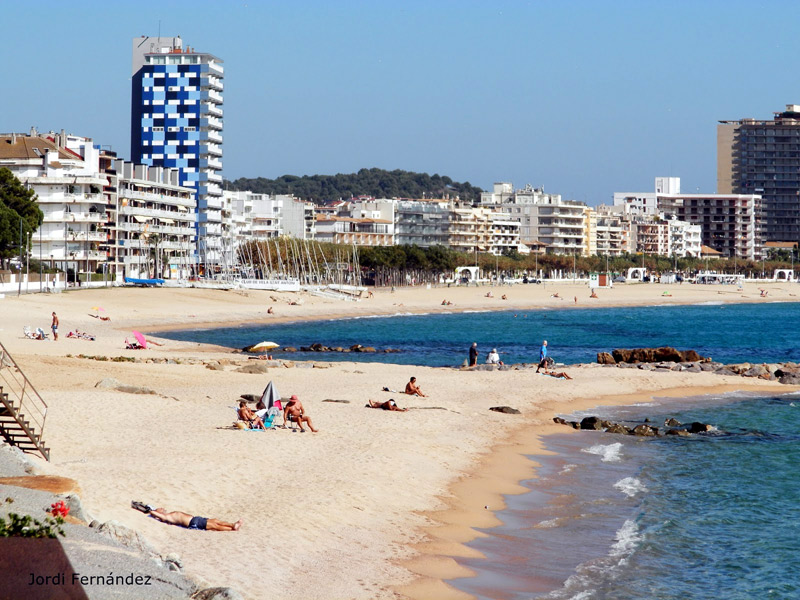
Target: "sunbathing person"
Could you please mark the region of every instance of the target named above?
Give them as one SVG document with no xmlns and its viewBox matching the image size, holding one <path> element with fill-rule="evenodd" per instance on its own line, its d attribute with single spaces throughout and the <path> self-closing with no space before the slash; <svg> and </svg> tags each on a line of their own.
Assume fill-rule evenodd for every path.
<svg viewBox="0 0 800 600">
<path fill-rule="evenodd" d="M 598 298 L 598 297 L 595 291 L 592 291 L 590 295 L 590 298 Z"/>
<path fill-rule="evenodd" d="M 237 412 L 239 419 L 248 423 L 251 429 L 256 429 L 260 428 L 265 430 L 269 429 L 265 425 L 262 419 L 258 416 L 249 408 L 244 400 L 239 402 L 239 408 Z"/>
<path fill-rule="evenodd" d="M 570 380 L 573 378 L 564 372 L 549 371 L 545 369 L 544 374 L 557 378 Z"/>
<path fill-rule="evenodd" d="M 385 410 L 394 411 L 404 412 L 408 410 L 407 408 L 399 408 L 393 398 L 382 403 L 369 399 L 367 407 L 372 408 L 376 408 Z"/>
<path fill-rule="evenodd" d="M 418 396 L 423 397 L 427 397 L 421 390 L 416 383 L 416 377 L 411 377 L 409 382 L 407 384 L 405 390 L 405 394 Z"/>
<path fill-rule="evenodd" d="M 147 513 L 151 516 L 165 523 L 172 524 L 192 529 L 214 531 L 238 531 L 243 523 L 242 518 L 234 523 L 225 522 L 217 519 L 195 516 L 179 511 L 166 512 L 164 508 L 157 508 Z"/>
<path fill-rule="evenodd" d="M 297 423 L 301 432 L 305 431 L 302 423 L 307 423 L 312 432 L 317 432 L 319 429 L 315 429 L 309 417 L 304 415 L 304 407 L 296 395 L 292 395 L 290 399 L 287 403 L 284 409 L 284 427 L 288 420 L 289 421 Z"/>
</svg>

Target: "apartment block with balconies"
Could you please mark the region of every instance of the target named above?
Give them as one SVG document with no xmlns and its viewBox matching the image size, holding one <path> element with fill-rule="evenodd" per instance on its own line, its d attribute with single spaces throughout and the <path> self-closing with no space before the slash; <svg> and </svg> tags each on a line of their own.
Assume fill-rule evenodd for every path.
<svg viewBox="0 0 800 600">
<path fill-rule="evenodd" d="M 131 135 L 131 157 L 135 163 L 179 169 L 180 185 L 194 190 L 196 197 L 196 262 L 218 265 L 224 263 L 222 181 L 223 80 L 224 72 L 221 60 L 211 54 L 198 52 L 184 45 L 180 37 L 142 37 L 133 39 Z"/>
<path fill-rule="evenodd" d="M 27 188 L 35 191 L 38 204 L 44 215 L 43 224 L 30 238 L 31 256 L 55 268 L 70 270 L 83 280 L 89 278 L 108 257 L 104 246 L 108 238 L 109 203 L 104 191 L 109 179 L 99 171 L 99 151 L 89 138 L 52 132 L 40 134 L 34 128 L 27 134 L 0 134 L 0 167 L 7 167 Z"/>
<path fill-rule="evenodd" d="M 134 164 L 123 160 L 116 160 L 113 165 L 114 173 L 110 177 L 115 190 L 116 201 L 114 222 L 109 226 L 111 243 L 110 262 L 120 280 L 124 277 L 145 278 L 186 279 L 194 272 L 196 205 L 193 189 L 179 185 L 180 177 L 178 170 Z"/>
<path fill-rule="evenodd" d="M 717 127 L 717 193 L 725 195 L 737 194 L 760 198 L 756 213 L 756 254 L 760 257 L 762 242 L 800 242 L 800 105 L 788 104 L 785 111 L 775 112 L 772 120 L 747 118 L 735 121 L 720 121 Z M 743 241 L 739 246 L 746 246 L 748 242 Z"/>
</svg>

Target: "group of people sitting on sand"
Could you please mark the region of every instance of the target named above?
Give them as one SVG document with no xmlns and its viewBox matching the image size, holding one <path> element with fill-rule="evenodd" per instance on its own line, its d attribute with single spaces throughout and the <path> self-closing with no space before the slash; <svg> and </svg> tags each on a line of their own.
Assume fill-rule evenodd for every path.
<svg viewBox="0 0 800 600">
<path fill-rule="evenodd" d="M 288 423 L 296 423 L 301 432 L 305 432 L 305 423 L 311 431 L 315 433 L 319 431 L 313 424 L 310 418 L 305 414 L 305 410 L 297 395 L 292 395 L 283 408 L 283 424 L 281 427 L 285 428 Z M 269 429 L 263 421 L 269 410 L 264 404 L 263 400 L 259 400 L 254 411 L 248 407 L 246 400 L 241 400 L 237 412 L 239 420 L 248 423 L 251 429 Z"/>
<path fill-rule="evenodd" d="M 445 306 L 449 306 L 453 304 L 452 302 L 446 299 L 444 299 L 441 304 L 441 305 Z"/>
<path fill-rule="evenodd" d="M 81 332 L 77 329 L 69 332 L 66 337 L 69 338 L 86 339 L 84 340 L 95 341 L 95 336 L 91 334 L 85 332 Z"/>
</svg>

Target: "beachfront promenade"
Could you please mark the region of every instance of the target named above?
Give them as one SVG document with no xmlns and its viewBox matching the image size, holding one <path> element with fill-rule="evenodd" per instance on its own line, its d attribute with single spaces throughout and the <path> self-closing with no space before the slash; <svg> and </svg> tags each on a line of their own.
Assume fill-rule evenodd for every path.
<svg viewBox="0 0 800 600">
<path fill-rule="evenodd" d="M 491 525 L 503 494 L 523 491 L 517 482 L 534 474 L 534 464 L 523 456 L 538 449 L 538 435 L 565 429 L 551 423 L 552 416 L 598 405 L 636 402 L 654 393 L 683 395 L 744 388 L 787 392 L 787 385 L 702 373 L 660 373 L 587 365 L 570 368 L 571 382 L 538 375 L 533 370 L 481 372 L 357 362 L 295 364 L 295 368 L 271 367 L 264 373 L 241 372 L 245 357 L 216 348 L 167 340 L 148 350 L 126 350 L 123 341 L 134 329 L 145 332 L 170 328 L 382 314 L 547 307 L 569 309 L 675 303 L 797 301 L 793 284 L 768 284 L 768 299 L 761 298 L 757 287 L 628 285 L 600 291 L 591 301 L 585 285 L 504 286 L 508 299 L 484 297 L 486 288 L 454 288 L 378 290 L 374 298 L 353 303 L 293 293 L 183 289 L 112 288 L 5 297 L 0 303 L 3 312 L 2 341 L 49 404 L 46 433 L 52 463 L 33 458 L 41 472 L 75 479 L 79 483 L 84 511 L 99 522 L 115 520 L 139 532 L 162 552 L 180 555 L 186 574 L 209 585 L 234 587 L 247 598 L 391 598 L 398 591 L 421 598 L 444 597 L 451 593 L 438 579 L 464 572 L 450 557 L 472 552 L 459 545 L 471 537 L 470 528 Z M 320 434 L 290 431 L 246 432 L 231 429 L 234 402 L 241 393 L 259 394 L 270 379 L 284 397 L 297 393 Z M 133 499 L 198 515 L 244 519 L 241 530 L 234 533 L 196 532 L 160 523 L 129 507 Z M 23 325 L 47 328 L 53 310 L 60 316 L 60 341 L 31 341 L 22 336 Z M 382 388 L 400 389 L 415 374 L 427 398 L 389 395 Z M 364 409 L 367 399 L 386 400 L 391 396 L 410 411 L 404 413 Z M 115 362 L 77 358 L 77 354 L 145 359 L 139 362 Z M 489 412 L 488 407 L 505 404 L 521 410 L 520 416 Z M 96 335 L 95 341 L 65 337 L 73 328 Z M 118 381 L 117 387 L 94 387 L 108 377 Z M 121 391 L 126 385 L 145 389 L 143 394 Z M 252 585 L 252 569 L 258 569 L 260 585 Z M 103 307 L 104 322 L 93 307 Z M 557 290 L 565 301 L 550 297 Z M 445 296 L 453 305 L 440 306 Z"/>
</svg>

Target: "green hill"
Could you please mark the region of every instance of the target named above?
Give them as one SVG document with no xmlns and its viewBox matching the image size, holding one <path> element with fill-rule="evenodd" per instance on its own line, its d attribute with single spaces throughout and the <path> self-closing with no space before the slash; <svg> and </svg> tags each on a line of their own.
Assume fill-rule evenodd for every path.
<svg viewBox="0 0 800 600">
<path fill-rule="evenodd" d="M 471 201 L 478 201 L 483 190 L 467 182 L 463 183 L 454 182 L 451 178 L 437 174 L 417 173 L 400 170 L 388 171 L 376 168 L 360 170 L 356 173 L 348 174 L 301 176 L 284 175 L 276 179 L 256 178 L 240 178 L 234 181 L 228 182 L 227 188 L 266 194 L 291 194 L 304 200 L 311 200 L 319 204 L 330 200 L 347 199 L 354 196 L 365 195 L 381 198 L 411 198 L 457 196 L 462 200 Z"/>
</svg>

